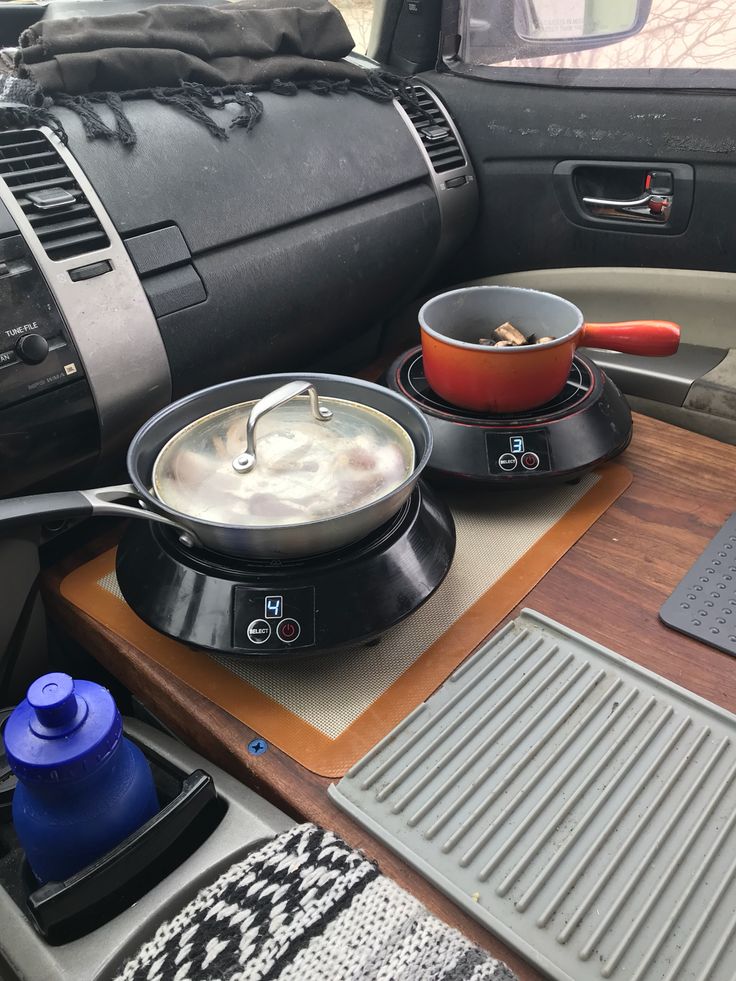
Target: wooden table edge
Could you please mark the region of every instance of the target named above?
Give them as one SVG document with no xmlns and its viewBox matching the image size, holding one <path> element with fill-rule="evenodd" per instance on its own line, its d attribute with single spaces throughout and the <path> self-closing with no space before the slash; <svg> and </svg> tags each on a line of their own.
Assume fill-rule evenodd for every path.
<svg viewBox="0 0 736 981">
<path fill-rule="evenodd" d="M 197 751 L 238 778 L 295 819 L 314 822 L 333 830 L 378 863 L 382 870 L 420 900 L 430 911 L 508 964 L 522 981 L 536 981 L 544 976 L 441 893 L 332 803 L 326 792 L 331 780 L 311 773 L 273 746 L 264 756 L 251 756 L 246 747 L 254 732 L 119 639 L 91 617 L 70 606 L 60 594 L 60 583 L 69 572 L 111 545 L 115 538 L 109 534 L 45 572 L 43 586 L 48 615 L 134 694 L 168 727 Z M 635 477 L 631 487 L 501 623 L 516 616 L 521 608 L 529 605 L 602 643 L 607 635 L 605 612 L 593 618 L 577 615 L 568 598 L 567 607 L 559 595 L 568 581 L 586 581 L 587 571 L 604 557 L 606 535 L 614 542 L 632 522 L 648 520 L 642 511 L 657 506 L 657 493 L 670 495 L 659 501 L 660 521 L 657 534 L 637 535 L 642 544 L 637 556 L 629 555 L 629 567 L 634 568 L 646 557 L 640 554 L 648 539 L 653 547 L 668 527 L 677 539 L 677 557 L 660 563 L 667 574 L 641 584 L 647 598 L 659 593 L 663 602 L 732 510 L 730 474 L 736 473 L 736 449 L 646 417 L 635 416 L 635 438 L 621 461 L 630 467 Z M 736 707 L 736 663 L 729 657 L 664 627 L 656 618 L 659 602 L 651 617 L 646 617 L 639 633 L 649 652 L 607 644 L 622 654 L 652 668 L 652 635 L 670 652 L 672 663 L 705 663 L 717 682 L 705 687 L 700 679 L 656 662 L 654 669 L 702 694 L 733 712 Z M 684 521 L 683 488 L 687 487 L 700 508 L 711 506 L 693 522 Z M 591 582 L 591 589 L 600 589 L 600 583 Z M 567 615 L 554 614 L 562 607 Z"/>
</svg>

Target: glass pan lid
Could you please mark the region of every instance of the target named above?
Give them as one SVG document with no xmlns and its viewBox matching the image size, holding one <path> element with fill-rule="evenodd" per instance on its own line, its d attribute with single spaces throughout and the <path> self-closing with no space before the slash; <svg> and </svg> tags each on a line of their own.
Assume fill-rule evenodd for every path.
<svg viewBox="0 0 736 981">
<path fill-rule="evenodd" d="M 302 391 L 311 386 L 290 384 L 263 399 L 226 407 L 195 421 L 171 438 L 160 452 L 153 469 L 153 493 L 167 506 L 190 517 L 227 525 L 255 527 L 297 525 L 341 516 L 381 499 L 402 484 L 412 474 L 415 463 L 414 443 L 403 427 L 383 413 L 368 406 L 342 399 L 318 398 L 312 388 L 309 396 L 276 397 L 287 389 Z M 251 447 L 248 438 L 248 422 L 253 417 Z"/>
</svg>

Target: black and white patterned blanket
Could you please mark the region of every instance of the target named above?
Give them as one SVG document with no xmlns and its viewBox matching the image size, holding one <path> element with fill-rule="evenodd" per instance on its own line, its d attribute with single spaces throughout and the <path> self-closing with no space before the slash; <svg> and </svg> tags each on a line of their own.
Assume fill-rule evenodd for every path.
<svg viewBox="0 0 736 981">
<path fill-rule="evenodd" d="M 195 897 L 177 916 L 162 925 L 119 972 L 118 981 L 374 981 L 516 981 L 512 971 L 431 915 L 418 901 L 379 873 L 377 867 L 332 834 L 307 823 L 287 831 L 230 868 Z"/>
</svg>

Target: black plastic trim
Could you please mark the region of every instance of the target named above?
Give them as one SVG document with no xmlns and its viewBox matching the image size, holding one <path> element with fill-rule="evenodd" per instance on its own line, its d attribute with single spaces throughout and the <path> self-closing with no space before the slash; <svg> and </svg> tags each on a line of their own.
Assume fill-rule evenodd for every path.
<svg viewBox="0 0 736 981">
<path fill-rule="evenodd" d="M 139 274 L 143 275 L 164 270 L 174 266 L 191 260 L 191 253 L 179 228 L 175 224 L 127 238 L 124 243 Z"/>
<path fill-rule="evenodd" d="M 722 90 L 733 91 L 736 87 L 736 70 L 701 69 L 606 69 L 494 67 L 465 61 L 453 54 L 447 54 L 438 68 L 456 76 L 502 82 L 510 82 L 541 87 L 599 88 L 615 90 L 626 89 L 640 89 L 649 92 L 660 90 Z M 458 43 L 453 43 L 442 49 L 451 51 Z"/>
<path fill-rule="evenodd" d="M 174 313 L 203 302 L 208 296 L 201 278 L 194 266 L 189 264 L 180 267 L 163 271 L 142 280 L 142 284 L 156 317 L 162 317 L 168 314 Z"/>
<path fill-rule="evenodd" d="M 192 852 L 192 837 L 204 839 L 219 821 L 208 822 L 205 829 L 198 830 L 201 821 L 218 801 L 213 779 L 202 770 L 196 770 L 184 779 L 180 793 L 152 818 L 115 848 L 71 878 L 61 883 L 48 883 L 31 894 L 27 899 L 28 910 L 39 932 L 51 943 L 66 942 L 91 930 L 126 908 L 172 868 L 179 864 L 183 839 L 187 839 L 187 851 Z"/>
</svg>

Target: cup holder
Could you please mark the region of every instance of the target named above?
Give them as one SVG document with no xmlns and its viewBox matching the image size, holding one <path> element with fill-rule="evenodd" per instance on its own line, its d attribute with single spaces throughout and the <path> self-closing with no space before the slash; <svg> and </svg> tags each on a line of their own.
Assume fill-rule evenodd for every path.
<svg viewBox="0 0 736 981">
<path fill-rule="evenodd" d="M 211 776 L 201 769 L 188 773 L 177 769 L 128 733 L 145 754 L 151 766 L 161 808 L 151 819 L 113 849 L 63 882 L 51 882 L 39 887 L 31 872 L 12 825 L 11 808 L 15 781 L 7 766 L 4 755 L 0 755 L 0 885 L 29 917 L 42 937 L 52 945 L 63 944 L 82 937 L 110 920 L 137 901 L 187 859 L 212 833 L 221 821 L 227 809 L 225 801 L 218 796 Z"/>
</svg>

